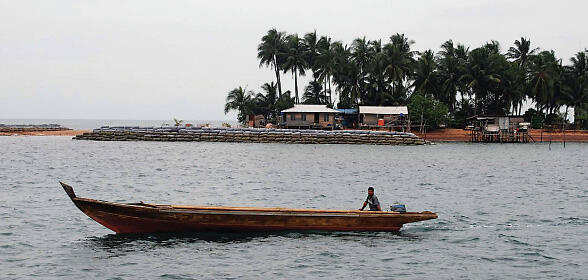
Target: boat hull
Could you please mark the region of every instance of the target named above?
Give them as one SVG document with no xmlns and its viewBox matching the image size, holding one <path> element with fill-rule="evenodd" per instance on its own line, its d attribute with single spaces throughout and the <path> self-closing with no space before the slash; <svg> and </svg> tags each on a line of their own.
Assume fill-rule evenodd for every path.
<svg viewBox="0 0 588 280">
<path fill-rule="evenodd" d="M 137 204 L 124 204 L 76 197 L 72 190 L 68 192 L 67 185 L 63 184 L 74 204 L 85 214 L 99 223 L 117 233 L 189 232 L 196 231 L 282 231 L 289 230 L 302 231 L 306 230 L 319 231 L 399 231 L 403 224 L 438 218 L 436 214 L 428 212 L 395 213 L 397 212 L 329 210 L 231 207 L 159 205 L 141 203 Z"/>
</svg>

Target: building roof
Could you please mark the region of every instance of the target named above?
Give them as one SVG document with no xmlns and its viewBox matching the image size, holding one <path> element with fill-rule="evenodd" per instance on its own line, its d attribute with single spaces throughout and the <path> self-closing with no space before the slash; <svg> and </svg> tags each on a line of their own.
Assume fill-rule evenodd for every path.
<svg viewBox="0 0 588 280">
<path fill-rule="evenodd" d="M 339 113 L 349 115 L 353 114 L 357 114 L 358 113 L 358 109 L 336 109 Z"/>
<path fill-rule="evenodd" d="M 283 113 L 339 113 L 339 111 L 327 107 L 327 105 L 315 105 L 299 104 L 295 104 L 294 107 L 284 110 L 280 111 Z"/>
<path fill-rule="evenodd" d="M 408 110 L 407 106 L 359 106 L 359 110 L 360 114 L 367 114 L 394 115 L 398 115 L 402 114 L 404 115 L 408 115 Z"/>
</svg>

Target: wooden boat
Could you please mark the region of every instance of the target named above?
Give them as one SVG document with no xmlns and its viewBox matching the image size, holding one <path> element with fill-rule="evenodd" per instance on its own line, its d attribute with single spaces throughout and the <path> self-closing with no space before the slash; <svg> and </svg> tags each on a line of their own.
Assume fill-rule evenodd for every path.
<svg viewBox="0 0 588 280">
<path fill-rule="evenodd" d="M 64 183 L 60 182 L 65 191 L 77 207 L 88 216 L 97 222 L 117 233 L 189 232 L 194 231 L 258 231 L 289 230 L 298 231 L 302 230 L 325 231 L 399 231 L 404 224 L 438 218 L 436 214 L 431 212 L 408 212 L 404 213 L 394 212 L 347 210 L 327 210 L 272 208 L 235 207 L 170 205 L 139 203 L 117 203 L 78 197 L 76 196 L 72 187 Z"/>
</svg>

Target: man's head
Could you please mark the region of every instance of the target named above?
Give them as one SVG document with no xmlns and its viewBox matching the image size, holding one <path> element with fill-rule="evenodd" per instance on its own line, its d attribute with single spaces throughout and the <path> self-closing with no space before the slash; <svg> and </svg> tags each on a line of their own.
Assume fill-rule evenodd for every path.
<svg viewBox="0 0 588 280">
<path fill-rule="evenodd" d="M 374 188 L 370 186 L 368 189 L 368 195 L 371 196 L 374 194 Z"/>
</svg>

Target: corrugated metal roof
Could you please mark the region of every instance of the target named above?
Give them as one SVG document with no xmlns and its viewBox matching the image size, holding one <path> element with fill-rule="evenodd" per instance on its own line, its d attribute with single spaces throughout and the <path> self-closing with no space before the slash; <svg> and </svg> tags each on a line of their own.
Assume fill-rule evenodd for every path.
<svg viewBox="0 0 588 280">
<path fill-rule="evenodd" d="M 358 110 L 356 109 L 335 109 L 342 114 L 357 114 L 358 112 Z"/>
<path fill-rule="evenodd" d="M 285 110 L 280 111 L 283 113 L 339 113 L 338 111 L 327 107 L 326 105 L 313 105 L 301 104 L 297 104 L 293 107 Z"/>
<path fill-rule="evenodd" d="M 408 110 L 407 106 L 359 106 L 359 110 L 360 114 L 379 114 L 383 115 L 387 114 L 396 115 L 405 114 L 403 115 L 408 115 Z"/>
</svg>

